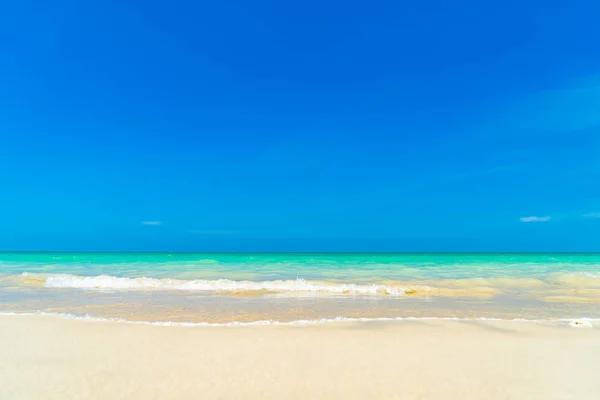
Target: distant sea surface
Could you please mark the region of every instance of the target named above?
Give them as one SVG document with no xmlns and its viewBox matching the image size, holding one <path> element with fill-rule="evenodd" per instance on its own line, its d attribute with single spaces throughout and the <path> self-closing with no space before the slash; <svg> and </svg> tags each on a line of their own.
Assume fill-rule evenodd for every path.
<svg viewBox="0 0 600 400">
<path fill-rule="evenodd" d="M 600 254 L 566 253 L 238 253 L 0 253 L 0 313 L 49 313 L 83 317 L 169 323 L 225 324 L 273 322 L 324 321 L 335 319 L 452 318 L 554 319 L 588 317 L 600 318 Z"/>
</svg>

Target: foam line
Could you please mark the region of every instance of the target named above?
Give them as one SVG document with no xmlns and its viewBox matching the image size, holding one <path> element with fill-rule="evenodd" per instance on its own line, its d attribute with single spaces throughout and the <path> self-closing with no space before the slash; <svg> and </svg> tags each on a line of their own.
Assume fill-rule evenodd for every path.
<svg viewBox="0 0 600 400">
<path fill-rule="evenodd" d="M 553 322 L 562 322 L 567 324 L 572 327 L 593 327 L 592 322 L 600 322 L 600 318 L 589 318 L 585 317 L 577 318 L 547 319 L 523 319 L 519 318 L 515 319 L 489 318 L 484 317 L 474 318 L 442 317 L 388 317 L 366 318 L 339 317 L 308 320 L 281 321 L 273 320 L 260 320 L 248 322 L 234 321 L 225 323 L 191 322 L 151 321 L 135 321 L 118 318 L 109 318 L 95 317 L 87 315 L 79 315 L 64 313 L 34 312 L 27 312 L 21 313 L 0 311 L 0 316 L 47 316 L 98 322 L 111 322 L 141 325 L 145 325 L 173 327 L 215 327 L 238 326 L 281 325 L 283 326 L 294 325 L 311 325 L 342 322 L 365 322 L 388 321 L 429 321 L 433 320 L 446 321 L 507 321 L 532 323 Z"/>
</svg>

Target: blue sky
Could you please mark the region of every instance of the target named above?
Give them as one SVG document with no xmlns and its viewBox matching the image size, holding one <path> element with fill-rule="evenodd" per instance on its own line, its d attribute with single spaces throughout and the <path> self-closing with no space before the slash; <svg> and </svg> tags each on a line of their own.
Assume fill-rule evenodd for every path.
<svg viewBox="0 0 600 400">
<path fill-rule="evenodd" d="M 118 1 L 58 1 L 46 4 L 28 0 L 0 5 L 0 199 L 0 250 L 356 251 L 600 251 L 600 26 L 598 1 L 451 2 L 333 1 L 276 2 Z"/>
</svg>

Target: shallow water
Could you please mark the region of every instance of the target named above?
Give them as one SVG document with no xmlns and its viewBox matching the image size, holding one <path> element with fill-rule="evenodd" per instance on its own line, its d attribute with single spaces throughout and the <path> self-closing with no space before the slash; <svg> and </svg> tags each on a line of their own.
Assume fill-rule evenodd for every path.
<svg viewBox="0 0 600 400">
<path fill-rule="evenodd" d="M 411 317 L 510 318 L 545 319 L 583 317 L 600 318 L 600 254 L 442 254 L 438 253 L 392 254 L 352 253 L 348 254 L 128 253 L 0 253 L 0 312 L 41 312 L 64 313 L 140 321 L 221 322 L 270 320 L 285 321 L 342 317 L 354 318 Z"/>
</svg>

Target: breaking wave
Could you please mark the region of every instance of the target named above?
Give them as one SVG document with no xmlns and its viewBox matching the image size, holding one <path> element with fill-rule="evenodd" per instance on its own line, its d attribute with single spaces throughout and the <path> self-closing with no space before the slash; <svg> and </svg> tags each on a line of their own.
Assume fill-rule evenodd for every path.
<svg viewBox="0 0 600 400">
<path fill-rule="evenodd" d="M 43 286 L 50 288 L 63 288 L 117 290 L 169 290 L 219 292 L 265 291 L 282 292 L 318 292 L 338 294 L 385 295 L 396 295 L 411 294 L 417 292 L 415 288 L 396 287 L 391 285 L 338 283 L 309 281 L 303 279 L 263 281 L 239 281 L 226 279 L 210 280 L 181 280 L 177 279 L 135 278 L 118 277 L 105 275 L 93 276 L 81 276 L 66 274 L 54 274 L 46 276 Z M 428 287 L 421 287 L 418 291 L 427 291 Z"/>
</svg>

